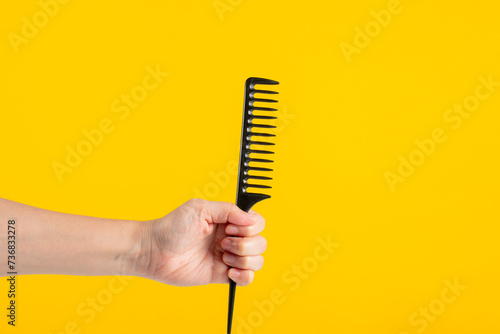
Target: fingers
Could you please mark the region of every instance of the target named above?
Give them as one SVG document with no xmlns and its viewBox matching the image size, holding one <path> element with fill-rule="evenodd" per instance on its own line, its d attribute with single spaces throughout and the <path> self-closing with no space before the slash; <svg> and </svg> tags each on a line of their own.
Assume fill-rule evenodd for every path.
<svg viewBox="0 0 500 334">
<path fill-rule="evenodd" d="M 186 203 L 187 207 L 197 213 L 197 218 L 201 218 L 205 223 L 226 224 L 225 229 L 226 235 L 232 235 L 221 240 L 220 245 L 225 252 L 222 257 L 222 261 L 231 268 L 227 271 L 227 276 L 239 285 L 248 285 L 254 280 L 254 271 L 260 270 L 263 266 L 264 260 L 261 254 L 267 249 L 267 240 L 259 234 L 264 230 L 265 224 L 264 218 L 259 214 L 252 210 L 245 212 L 232 203 L 224 202 L 208 201 L 200 199 L 192 199 Z"/>
<path fill-rule="evenodd" d="M 228 252 L 224 253 L 222 258 L 224 263 L 231 267 L 238 269 L 250 270 L 255 271 L 262 269 L 264 263 L 264 259 L 262 255 L 252 256 L 239 256 Z"/>
<path fill-rule="evenodd" d="M 242 269 L 230 268 L 228 272 L 228 276 L 238 285 L 244 286 L 250 284 L 253 280 L 254 276 L 254 272 L 251 270 L 240 270 Z"/>
<path fill-rule="evenodd" d="M 212 223 L 228 223 L 240 226 L 247 226 L 256 224 L 261 217 L 261 216 L 254 212 L 250 213 L 245 212 L 237 207 L 236 205 L 228 202 L 209 201 L 201 199 L 193 199 L 187 202 L 201 210 L 208 220 Z"/>
<path fill-rule="evenodd" d="M 228 235 L 244 237 L 254 236 L 260 233 L 264 230 L 265 226 L 265 221 L 263 217 L 259 214 L 251 210 L 249 214 L 254 216 L 254 223 L 250 225 L 242 225 L 228 224 L 225 231 Z"/>
<path fill-rule="evenodd" d="M 240 256 L 244 256 L 259 255 L 265 251 L 267 247 L 267 241 L 263 236 L 259 235 L 248 237 L 227 237 L 221 240 L 221 247 L 225 250 Z"/>
</svg>

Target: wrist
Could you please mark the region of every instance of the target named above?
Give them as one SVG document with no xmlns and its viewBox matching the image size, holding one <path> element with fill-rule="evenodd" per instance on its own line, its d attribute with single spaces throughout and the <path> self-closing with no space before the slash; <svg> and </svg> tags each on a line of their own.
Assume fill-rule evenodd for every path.
<svg viewBox="0 0 500 334">
<path fill-rule="evenodd" d="M 121 276 L 130 276 L 147 277 L 149 276 L 153 266 L 152 261 L 152 242 L 151 237 L 152 221 L 134 221 L 129 230 L 126 243 L 127 244 L 121 252 L 118 258 Z"/>
</svg>

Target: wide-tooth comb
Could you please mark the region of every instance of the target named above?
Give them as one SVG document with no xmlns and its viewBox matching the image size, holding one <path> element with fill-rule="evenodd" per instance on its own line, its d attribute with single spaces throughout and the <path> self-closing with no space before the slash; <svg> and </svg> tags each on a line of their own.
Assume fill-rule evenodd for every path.
<svg viewBox="0 0 500 334">
<path fill-rule="evenodd" d="M 271 90 L 256 89 L 256 85 L 279 85 L 277 81 L 262 78 L 250 77 L 245 81 L 245 92 L 239 167 L 236 204 L 239 208 L 247 212 L 258 202 L 271 197 L 269 195 L 257 192 L 256 190 L 272 188 L 269 186 L 255 182 L 266 180 L 271 180 L 271 177 L 256 175 L 253 172 L 265 173 L 271 171 L 271 168 L 263 167 L 260 165 L 268 165 L 274 161 L 267 159 L 267 155 L 275 153 L 267 149 L 275 143 L 266 141 L 276 135 L 266 132 L 276 127 L 273 125 L 255 123 L 254 120 L 272 120 L 278 118 L 271 113 L 278 110 L 266 105 L 270 105 L 279 101 L 268 98 L 261 98 L 265 94 L 274 95 L 279 93 Z M 228 311 L 227 334 L 231 333 L 236 287 L 236 283 L 230 279 L 229 303 Z M 259 98 L 254 96 L 259 93 Z M 265 115 L 268 111 L 271 115 Z M 253 157 L 258 154 L 259 158 Z M 253 179 L 252 183 L 248 182 Z"/>
</svg>

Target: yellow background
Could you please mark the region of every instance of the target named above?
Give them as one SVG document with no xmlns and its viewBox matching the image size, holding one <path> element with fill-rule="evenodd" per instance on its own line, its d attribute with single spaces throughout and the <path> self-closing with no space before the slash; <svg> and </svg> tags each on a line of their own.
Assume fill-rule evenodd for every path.
<svg viewBox="0 0 500 334">
<path fill-rule="evenodd" d="M 101 217 L 144 220 L 160 217 L 199 192 L 212 200 L 235 201 L 236 176 L 232 175 L 229 185 L 217 185 L 212 177 L 238 158 L 244 80 L 251 75 L 280 80 L 280 129 L 277 140 L 272 198 L 254 207 L 267 219 L 265 235 L 269 242 L 265 265 L 251 286 L 238 289 L 235 325 L 254 316 L 250 333 L 418 333 L 424 326 L 410 323 L 412 314 L 438 301 L 448 279 L 468 287 L 420 332 L 430 333 L 500 333 L 500 283 L 498 225 L 500 87 L 455 130 L 442 118 L 446 111 L 474 94 L 480 76 L 500 81 L 498 4 L 493 1 L 401 1 L 401 10 L 348 62 L 339 45 L 355 43 L 356 30 L 375 20 L 370 12 L 388 9 L 388 1 L 305 1 L 222 0 L 230 9 L 219 16 L 212 1 L 72 1 L 59 7 L 58 12 L 16 53 L 7 36 L 11 33 L 21 34 L 24 16 L 29 20 L 42 9 L 36 1 L 16 1 L 5 4 L 0 12 L 1 197 L 52 210 Z M 67 322 L 76 321 L 82 333 L 225 333 L 228 288 L 222 285 L 181 288 L 135 278 L 89 324 L 76 311 L 78 305 L 106 288 L 111 277 L 18 276 L 18 325 L 13 329 L 5 325 L 6 283 L 0 284 L 1 333 L 65 333 Z M 85 139 L 81 131 L 95 129 L 103 118 L 110 118 L 116 128 L 60 183 L 52 167 L 54 161 L 64 163 L 66 150 Z M 414 141 L 430 138 L 433 128 L 442 128 L 448 136 L 413 174 L 391 191 L 383 173 L 397 173 L 399 155 L 407 158 L 417 147 Z M 112 102 L 141 83 L 148 66 L 170 73 L 124 121 L 111 108 Z M 341 246 L 294 289 L 282 276 L 312 258 L 319 238 L 328 238 Z M 254 301 L 267 300 L 274 289 L 282 291 L 287 300 L 259 321 Z"/>
</svg>

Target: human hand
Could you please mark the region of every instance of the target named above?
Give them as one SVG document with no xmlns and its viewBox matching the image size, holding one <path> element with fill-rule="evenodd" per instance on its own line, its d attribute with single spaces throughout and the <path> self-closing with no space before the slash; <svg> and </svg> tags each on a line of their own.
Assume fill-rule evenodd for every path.
<svg viewBox="0 0 500 334">
<path fill-rule="evenodd" d="M 213 283 L 229 283 L 229 277 L 239 285 L 247 285 L 251 283 L 254 277 L 254 272 L 261 269 L 263 265 L 263 253 L 267 246 L 266 239 L 259 234 L 263 231 L 265 222 L 262 216 L 252 210 L 248 214 L 233 204 L 225 202 L 215 202 L 198 199 L 192 199 L 162 218 L 144 222 L 142 233 L 141 248 L 138 258 L 139 263 L 136 267 L 146 269 L 138 275 L 172 285 L 183 286 L 203 285 Z"/>
</svg>

